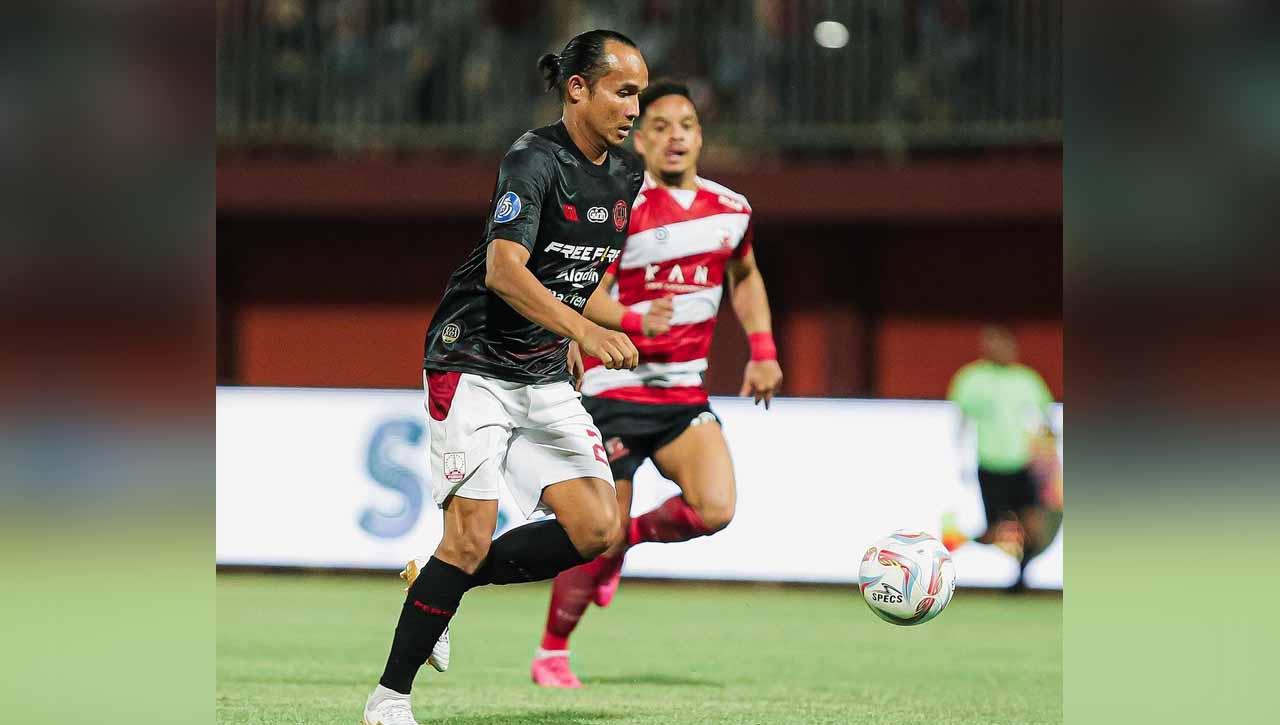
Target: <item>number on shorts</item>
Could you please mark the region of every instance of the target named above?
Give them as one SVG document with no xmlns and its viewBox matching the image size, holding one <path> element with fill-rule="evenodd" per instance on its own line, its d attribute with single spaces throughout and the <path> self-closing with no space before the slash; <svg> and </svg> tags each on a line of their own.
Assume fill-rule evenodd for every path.
<svg viewBox="0 0 1280 725">
<path fill-rule="evenodd" d="M 593 443 L 593 452 L 597 460 L 606 465 L 608 465 L 608 461 L 606 457 L 606 449 L 599 443 Z M 588 436 L 592 438 L 599 438 L 599 435 L 594 431 L 590 429 L 586 430 Z"/>
</svg>

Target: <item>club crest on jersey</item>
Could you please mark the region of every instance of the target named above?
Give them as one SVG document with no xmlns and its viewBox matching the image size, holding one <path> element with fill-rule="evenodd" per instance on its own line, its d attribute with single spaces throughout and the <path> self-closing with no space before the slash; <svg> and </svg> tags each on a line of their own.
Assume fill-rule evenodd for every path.
<svg viewBox="0 0 1280 725">
<path fill-rule="evenodd" d="M 451 344 L 457 341 L 461 335 L 461 326 L 457 323 L 451 322 L 444 327 L 442 333 L 442 339 L 444 343 Z"/>
<path fill-rule="evenodd" d="M 506 223 L 512 221 L 519 215 L 522 205 L 519 197 L 514 191 L 507 191 L 499 200 L 495 208 L 494 221 L 498 223 Z"/>
<path fill-rule="evenodd" d="M 626 202 L 622 200 L 618 200 L 613 207 L 613 221 L 616 230 L 620 232 L 626 228 L 628 219 L 628 208 Z"/>
<path fill-rule="evenodd" d="M 609 211 L 604 207 L 596 206 L 590 208 L 587 215 L 588 220 L 593 223 L 604 223 L 609 217 Z"/>
<path fill-rule="evenodd" d="M 461 452 L 448 452 L 443 454 L 443 459 L 444 475 L 446 480 L 453 483 L 461 482 L 465 477 L 466 470 L 465 453 Z"/>
<path fill-rule="evenodd" d="M 563 215 L 567 221 L 575 222 L 579 222 L 579 216 L 576 207 L 572 204 L 566 204 L 568 203 L 562 205 Z"/>
</svg>

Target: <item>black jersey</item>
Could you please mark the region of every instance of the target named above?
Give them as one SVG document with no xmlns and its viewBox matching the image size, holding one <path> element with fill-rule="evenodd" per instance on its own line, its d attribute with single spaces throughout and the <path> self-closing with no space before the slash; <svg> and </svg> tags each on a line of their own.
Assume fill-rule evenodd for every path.
<svg viewBox="0 0 1280 725">
<path fill-rule="evenodd" d="M 620 148 L 611 149 L 603 165 L 592 164 L 575 145 L 561 122 L 525 133 L 510 148 L 500 166 L 484 236 L 466 260 L 453 274 L 428 330 L 424 349 L 424 368 L 468 372 L 504 380 L 531 384 L 571 380 L 566 363 L 568 340 L 524 318 L 485 286 L 487 244 L 496 238 L 521 243 L 531 252 L 527 267 L 556 298 L 581 313 L 606 268 L 620 253 L 625 241 L 631 206 L 643 182 L 643 164 L 635 154 Z"/>
</svg>

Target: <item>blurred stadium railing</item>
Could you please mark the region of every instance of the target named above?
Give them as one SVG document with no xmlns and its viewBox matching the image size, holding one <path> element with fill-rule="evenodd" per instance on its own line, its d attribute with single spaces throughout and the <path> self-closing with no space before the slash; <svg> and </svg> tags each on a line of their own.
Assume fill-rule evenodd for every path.
<svg viewBox="0 0 1280 725">
<path fill-rule="evenodd" d="M 1062 135 L 1062 0 L 581 0 L 577 2 L 527 0 L 217 0 L 217 123 L 220 148 L 286 146 L 321 151 L 425 149 L 500 150 L 522 131 L 555 116 L 555 99 L 543 93 L 534 61 L 542 52 L 557 51 L 572 34 L 595 27 L 611 27 L 630 35 L 644 51 L 653 77 L 672 76 L 689 81 L 705 119 L 715 123 L 717 141 L 742 147 L 821 152 L 882 148 L 890 151 L 1060 144 Z"/>
</svg>

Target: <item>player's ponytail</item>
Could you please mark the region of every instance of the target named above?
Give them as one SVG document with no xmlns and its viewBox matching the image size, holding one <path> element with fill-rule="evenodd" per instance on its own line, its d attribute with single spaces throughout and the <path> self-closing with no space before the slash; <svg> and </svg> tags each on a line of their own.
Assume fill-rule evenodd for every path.
<svg viewBox="0 0 1280 725">
<path fill-rule="evenodd" d="M 558 87 L 560 71 L 562 63 L 560 56 L 553 53 L 547 53 L 540 57 L 538 61 L 538 68 L 544 79 L 546 84 L 546 90 L 550 91 Z"/>
<path fill-rule="evenodd" d="M 547 91 L 558 90 L 563 100 L 566 81 L 574 75 L 582 76 L 590 87 L 609 70 L 604 51 L 606 42 L 612 40 L 636 48 L 635 43 L 624 35 L 613 30 L 597 29 L 582 33 L 569 40 L 560 54 L 547 53 L 539 58 L 538 67 L 546 83 Z"/>
</svg>

